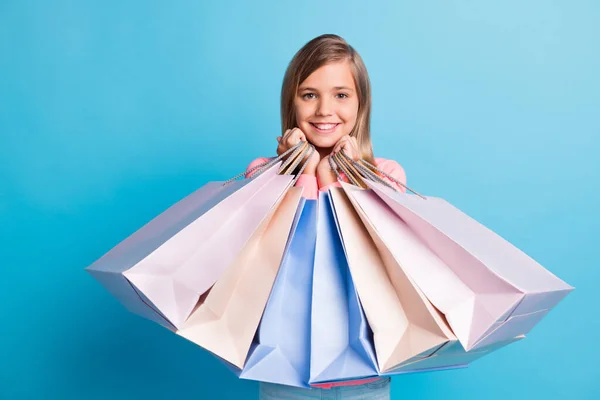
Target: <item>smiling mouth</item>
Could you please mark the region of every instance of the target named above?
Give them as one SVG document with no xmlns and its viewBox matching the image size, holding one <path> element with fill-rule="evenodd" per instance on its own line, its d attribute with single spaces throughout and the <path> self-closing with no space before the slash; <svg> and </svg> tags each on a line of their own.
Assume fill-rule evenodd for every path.
<svg viewBox="0 0 600 400">
<path fill-rule="evenodd" d="M 310 124 L 317 132 L 322 133 L 331 133 L 335 131 L 336 129 L 340 124 L 341 123 L 320 123 L 318 124 L 314 123 L 310 123 Z"/>
</svg>

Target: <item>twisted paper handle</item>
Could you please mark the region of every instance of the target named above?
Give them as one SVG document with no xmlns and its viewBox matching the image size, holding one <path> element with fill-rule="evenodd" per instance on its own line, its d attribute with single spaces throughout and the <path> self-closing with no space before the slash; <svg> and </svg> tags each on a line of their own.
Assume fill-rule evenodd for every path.
<svg viewBox="0 0 600 400">
<path fill-rule="evenodd" d="M 351 163 L 339 153 L 335 153 L 332 157 L 335 163 L 344 173 L 353 185 L 357 186 L 361 188 L 367 188 L 367 186 L 359 172 L 353 167 Z"/>
<path fill-rule="evenodd" d="M 295 177 L 293 181 L 295 183 L 306 167 L 310 158 L 314 155 L 315 149 L 312 145 L 305 141 L 301 141 L 277 157 L 266 161 L 257 165 L 246 171 L 239 174 L 224 182 L 223 185 L 224 186 L 248 174 L 252 174 L 251 179 L 256 178 L 286 157 L 288 155 L 290 155 L 278 170 L 278 174 L 283 174 L 288 175 L 292 173 L 306 156 L 306 160 L 303 164 L 299 172 Z"/>
<path fill-rule="evenodd" d="M 364 179 L 375 181 L 396 191 L 398 189 L 374 172 L 377 172 L 396 184 L 403 187 L 407 190 L 424 199 L 426 198 L 414 190 L 408 187 L 402 182 L 363 159 L 356 161 L 351 158 L 342 150 L 333 157 L 333 161 L 336 165 L 332 165 L 331 156 L 330 159 L 330 164 L 335 171 L 339 180 L 340 178 L 339 173 L 335 167 L 340 168 L 348 177 L 353 184 L 362 188 L 366 188 L 367 186 L 364 181 Z"/>
</svg>

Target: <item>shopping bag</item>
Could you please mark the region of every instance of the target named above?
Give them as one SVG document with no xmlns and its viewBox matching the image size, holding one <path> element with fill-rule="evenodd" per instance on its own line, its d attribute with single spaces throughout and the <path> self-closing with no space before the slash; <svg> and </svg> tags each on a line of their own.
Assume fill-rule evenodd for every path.
<svg viewBox="0 0 600 400">
<path fill-rule="evenodd" d="M 376 362 L 370 336 L 370 331 L 361 307 L 348 267 L 344 250 L 336 224 L 328 193 L 321 192 L 319 196 L 315 253 L 314 261 L 311 310 L 310 375 L 309 384 L 339 380 L 347 380 L 378 375 Z"/>
<path fill-rule="evenodd" d="M 405 272 L 445 316 L 454 333 L 468 351 L 505 341 L 526 333 L 561 300 L 570 292 L 573 288 L 552 274 L 524 253 L 490 230 L 469 217 L 442 199 L 431 197 L 424 198 L 395 191 L 377 182 L 364 180 L 372 190 L 351 193 L 353 198 L 372 224 Z"/>
<path fill-rule="evenodd" d="M 297 211 L 297 218 L 290 234 L 288 245 L 259 326 L 255 343 L 251 349 L 243 369 L 239 373 L 240 378 L 300 387 L 308 387 L 310 364 L 310 327 L 311 299 L 317 216 L 317 200 L 303 199 Z"/>
<path fill-rule="evenodd" d="M 127 280 L 123 273 L 143 259 L 167 240 L 194 220 L 206 210 L 202 207 L 212 198 L 224 198 L 238 190 L 247 182 L 237 181 L 224 187 L 222 182 L 209 182 L 170 207 L 116 246 L 86 269 L 99 282 L 130 311 L 143 317 L 158 323 L 172 330 L 176 329 L 168 319 L 141 293 Z"/>
<path fill-rule="evenodd" d="M 301 197 L 302 187 L 296 187 L 290 189 L 281 201 L 270 213 L 231 264 L 199 303 L 177 334 L 208 350 L 237 367 L 242 368 L 259 323 L 282 259 L 287 241 Z"/>
<path fill-rule="evenodd" d="M 428 372 L 444 371 L 468 368 L 471 363 L 487 355 L 508 345 L 524 339 L 524 335 L 519 336 L 505 341 L 495 343 L 475 350 L 471 352 L 466 352 L 459 341 L 450 341 L 437 350 L 434 354 L 426 357 L 417 359 L 409 363 L 404 363 L 400 366 L 379 374 L 382 376 L 389 376 Z M 332 383 L 344 386 L 348 382 L 333 381 L 325 383 L 312 385 L 316 387 L 330 388 Z"/>
<path fill-rule="evenodd" d="M 467 367 L 469 363 L 506 345 L 522 339 L 523 335 L 495 345 L 488 346 L 468 353 L 453 334 L 444 318 L 431 304 L 420 290 L 402 270 L 373 228 L 360 212 L 356 212 L 344 190 L 355 192 L 361 190 L 353 186 L 344 185 L 343 189 L 337 188 L 330 189 L 330 195 L 348 259 L 353 281 L 357 287 L 360 299 L 373 332 L 380 374 L 384 375 L 443 370 Z"/>
<path fill-rule="evenodd" d="M 377 234 L 368 223 L 359 207 L 356 212 L 351 202 L 353 193 L 362 190 L 356 187 L 344 184 L 343 188 L 331 188 L 329 191 L 337 222 L 344 245 L 352 278 L 373 334 L 379 373 L 385 373 L 429 356 L 447 344 L 452 345 L 457 339 L 438 312 L 400 267 Z"/>
<path fill-rule="evenodd" d="M 427 357 L 413 361 L 391 370 L 384 374 L 390 376 L 411 373 L 437 371 L 462 368 L 466 368 L 473 362 L 483 357 L 508 345 L 525 339 L 525 335 L 520 335 L 513 338 L 496 342 L 487 346 L 482 346 L 467 352 L 459 341 L 448 342 L 434 353 Z"/>
<path fill-rule="evenodd" d="M 180 328 L 198 302 L 201 295 L 206 292 L 234 259 L 260 224 L 291 185 L 294 177 L 290 175 L 278 175 L 279 164 L 275 164 L 263 173 L 254 178 L 236 182 L 223 186 L 223 182 L 211 182 L 167 210 L 126 239 L 86 269 L 130 310 L 173 330 Z"/>
</svg>

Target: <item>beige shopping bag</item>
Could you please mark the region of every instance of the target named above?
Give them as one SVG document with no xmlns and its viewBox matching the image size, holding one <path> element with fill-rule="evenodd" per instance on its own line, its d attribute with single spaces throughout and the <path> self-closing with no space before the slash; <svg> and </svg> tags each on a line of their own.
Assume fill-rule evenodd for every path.
<svg viewBox="0 0 600 400">
<path fill-rule="evenodd" d="M 177 333 L 182 336 L 208 350 L 239 368 L 243 368 L 245 360 L 265 307 L 282 259 L 297 209 L 300 202 L 302 191 L 302 187 L 294 187 L 289 190 L 280 202 L 263 222 L 231 264 L 211 289 L 207 292 L 189 318 Z"/>
<path fill-rule="evenodd" d="M 448 343 L 457 342 L 456 338 L 439 313 L 398 265 L 386 247 L 376 234 L 355 210 L 345 192 L 361 191 L 356 186 L 344 185 L 344 189 L 338 188 L 330 189 L 331 200 L 347 257 L 351 275 L 366 316 L 374 335 L 374 344 L 380 373 L 384 373 L 429 356 Z"/>
</svg>

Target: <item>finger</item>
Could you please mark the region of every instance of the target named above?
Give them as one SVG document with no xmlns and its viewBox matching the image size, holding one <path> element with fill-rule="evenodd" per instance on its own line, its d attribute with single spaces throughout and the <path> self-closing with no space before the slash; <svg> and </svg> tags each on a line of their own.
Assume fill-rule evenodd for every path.
<svg viewBox="0 0 600 400">
<path fill-rule="evenodd" d="M 305 141 L 307 141 L 306 136 L 303 131 L 299 129 L 300 139 L 300 140 Z"/>
<path fill-rule="evenodd" d="M 295 127 L 290 133 L 289 140 L 291 145 L 295 145 L 300 141 L 299 136 L 298 130 Z"/>
<path fill-rule="evenodd" d="M 335 145 L 333 150 L 332 153 L 335 153 L 339 151 L 342 147 L 346 139 L 345 135 L 344 137 L 343 137 L 339 140 L 338 141 Z"/>
<path fill-rule="evenodd" d="M 306 139 L 304 133 L 298 128 L 294 128 L 293 132 L 291 135 L 294 139 L 293 143 L 294 145 L 299 143 L 301 141 L 306 141 Z"/>
<path fill-rule="evenodd" d="M 294 130 L 292 129 L 290 129 L 286 134 L 283 139 L 285 143 L 288 147 L 291 147 L 293 144 L 294 140 Z"/>
<path fill-rule="evenodd" d="M 338 143 L 337 148 L 338 146 L 338 152 L 341 151 L 347 152 L 350 148 L 349 144 L 347 139 L 343 139 Z"/>
<path fill-rule="evenodd" d="M 344 148 L 347 149 L 349 145 L 350 141 L 348 136 L 344 136 L 339 142 L 340 148 Z"/>
<path fill-rule="evenodd" d="M 278 143 L 281 142 L 282 138 L 281 136 L 278 136 L 276 139 Z"/>
<path fill-rule="evenodd" d="M 304 133 L 298 128 L 294 128 L 293 130 L 292 128 L 292 133 L 290 134 L 293 138 L 298 140 L 299 141 L 301 140 L 304 135 Z"/>
<path fill-rule="evenodd" d="M 335 144 L 332 149 L 331 154 L 335 154 L 337 151 L 339 147 L 339 142 Z"/>
<path fill-rule="evenodd" d="M 344 142 L 348 148 L 351 148 L 355 147 L 356 143 L 355 139 L 353 137 L 347 136 Z"/>
</svg>

